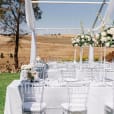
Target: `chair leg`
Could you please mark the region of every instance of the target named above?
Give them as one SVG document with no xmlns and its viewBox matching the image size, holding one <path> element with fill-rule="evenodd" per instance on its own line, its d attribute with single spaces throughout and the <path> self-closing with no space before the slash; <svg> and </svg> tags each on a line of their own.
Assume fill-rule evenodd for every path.
<svg viewBox="0 0 114 114">
<path fill-rule="evenodd" d="M 62 114 L 65 114 L 65 111 L 63 109 Z"/>
<path fill-rule="evenodd" d="M 67 114 L 71 114 L 70 111 L 67 111 Z"/>
<path fill-rule="evenodd" d="M 46 114 L 45 110 L 43 113 Z"/>
</svg>

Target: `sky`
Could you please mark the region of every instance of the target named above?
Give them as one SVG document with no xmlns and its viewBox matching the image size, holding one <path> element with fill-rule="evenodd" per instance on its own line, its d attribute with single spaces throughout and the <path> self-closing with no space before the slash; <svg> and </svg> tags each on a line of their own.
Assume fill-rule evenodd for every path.
<svg viewBox="0 0 114 114">
<path fill-rule="evenodd" d="M 41 20 L 37 21 L 36 26 L 36 27 L 41 28 L 54 28 L 59 27 L 66 28 L 70 27 L 71 28 L 81 28 L 81 25 L 83 29 L 88 28 L 90 28 L 91 30 L 94 21 L 98 12 L 99 9 L 101 5 L 96 5 L 78 4 L 41 4 L 40 2 L 39 6 L 42 11 L 43 11 L 42 18 Z M 75 30 L 40 30 L 37 32 L 42 33 L 55 33 L 59 32 L 74 33 L 77 31 Z M 101 2 L 104 0 L 71 0 L 74 1 L 84 1 L 97 2 Z M 104 15 L 107 8 L 107 5 L 105 5 L 102 11 L 101 18 Z M 100 18 L 99 21 L 96 26 L 98 25 L 101 20 Z M 71 1 L 69 0 L 63 0 L 66 1 Z M 58 0 L 56 1 L 60 1 L 62 0 Z M 110 0 L 105 0 L 108 1 Z"/>
<path fill-rule="evenodd" d="M 42 19 L 36 21 L 36 28 L 82 28 L 84 29 L 84 32 L 89 32 L 84 28 L 89 28 L 89 30 L 91 29 L 101 4 L 96 4 L 98 5 L 93 4 L 89 5 L 85 4 L 44 4 L 40 3 L 38 4 L 43 13 L 42 14 Z M 75 34 L 83 32 L 79 30 L 66 30 L 68 29 L 60 30 L 51 30 L 45 29 L 47 30 L 37 30 L 35 31 L 39 34 L 55 34 L 59 33 L 68 34 Z M 95 2 L 101 2 L 104 0 L 63 0 L 66 1 L 77 1 L 84 2 L 82 1 Z M 23 29 L 27 30 L 31 35 L 31 32 L 28 27 L 24 22 L 21 26 Z M 103 17 L 107 8 L 107 5 L 104 5 L 101 15 L 101 17 Z M 96 26 L 98 26 L 101 21 L 101 18 L 99 18 L 97 23 Z M 114 15 L 112 18 L 112 22 L 114 19 Z M 55 0 L 58 1 L 64 1 L 62 0 Z M 53 0 L 47 0 L 50 1 L 55 1 Z M 111 0 L 106 0 L 107 2 Z M 42 1 L 44 0 L 39 0 Z M 112 23 L 111 21 L 110 23 Z"/>
</svg>

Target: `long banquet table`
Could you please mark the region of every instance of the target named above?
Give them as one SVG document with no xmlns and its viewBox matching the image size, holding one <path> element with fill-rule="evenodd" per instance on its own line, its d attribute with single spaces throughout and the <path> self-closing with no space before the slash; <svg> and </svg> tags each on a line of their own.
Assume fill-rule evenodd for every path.
<svg viewBox="0 0 114 114">
<path fill-rule="evenodd" d="M 105 104 L 112 101 L 112 87 L 111 83 L 106 84 L 102 84 L 99 82 L 93 82 L 90 87 L 89 97 L 88 102 L 88 114 L 104 114 L 105 109 Z M 46 102 L 47 106 L 46 114 L 62 114 L 61 102 L 62 103 L 67 101 L 67 90 L 66 86 L 60 86 L 56 84 L 55 86 L 53 85 L 51 85 L 45 86 L 44 91 L 44 102 Z M 19 80 L 14 80 L 7 88 L 6 94 L 6 98 L 5 105 L 4 114 L 22 114 L 22 101 L 20 91 L 20 85 L 21 81 Z"/>
</svg>

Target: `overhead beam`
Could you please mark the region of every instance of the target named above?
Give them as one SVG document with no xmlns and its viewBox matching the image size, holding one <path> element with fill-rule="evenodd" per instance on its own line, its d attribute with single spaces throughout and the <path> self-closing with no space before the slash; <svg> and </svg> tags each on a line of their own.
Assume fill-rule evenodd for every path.
<svg viewBox="0 0 114 114">
<path fill-rule="evenodd" d="M 32 3 L 37 3 L 50 4 L 102 4 L 102 2 L 85 2 L 81 1 L 83 2 L 77 1 L 39 1 L 41 0 L 35 1 L 33 0 Z M 110 2 L 105 2 L 105 4 L 108 4 Z"/>
<path fill-rule="evenodd" d="M 37 30 L 80 30 L 82 28 L 76 28 L 64 27 L 53 28 L 49 28 L 43 27 L 45 28 L 34 28 Z M 89 30 L 89 28 L 85 28 L 83 29 Z"/>
</svg>

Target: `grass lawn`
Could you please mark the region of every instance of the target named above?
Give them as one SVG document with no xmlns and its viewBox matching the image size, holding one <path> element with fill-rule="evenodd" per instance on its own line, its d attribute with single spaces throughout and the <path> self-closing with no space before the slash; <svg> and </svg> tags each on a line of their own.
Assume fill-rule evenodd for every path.
<svg viewBox="0 0 114 114">
<path fill-rule="evenodd" d="M 0 114 L 4 114 L 4 106 L 5 102 L 6 90 L 7 87 L 13 80 L 18 79 L 19 79 L 19 73 L 1 73 L 0 76 Z"/>
</svg>

